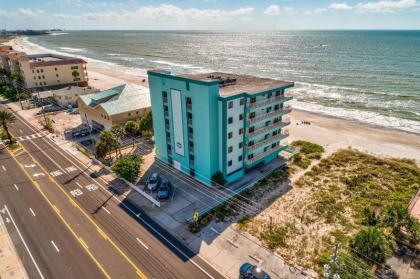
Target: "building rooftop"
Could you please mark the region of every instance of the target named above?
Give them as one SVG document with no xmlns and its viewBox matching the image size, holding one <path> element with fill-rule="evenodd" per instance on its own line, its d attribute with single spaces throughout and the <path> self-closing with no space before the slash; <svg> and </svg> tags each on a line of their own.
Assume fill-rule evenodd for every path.
<svg viewBox="0 0 420 279">
<path fill-rule="evenodd" d="M 80 96 L 80 98 L 85 104 L 93 109 L 100 106 L 105 110 L 108 115 L 113 115 L 130 112 L 151 106 L 149 88 L 142 86 L 138 86 L 134 87 L 127 84 L 124 84 L 119 86 L 112 88 L 96 93 L 84 95 Z"/>
<path fill-rule="evenodd" d="M 212 72 L 210 73 L 190 74 L 178 75 L 181 77 L 187 78 L 195 80 L 206 81 L 219 81 L 219 91 L 221 96 L 224 97 L 230 96 L 242 93 L 248 93 L 250 94 L 262 92 L 274 88 L 289 86 L 293 86 L 292 82 L 281 81 L 273 79 L 268 78 L 264 78 L 248 75 L 235 74 L 220 72 Z"/>
<path fill-rule="evenodd" d="M 27 58 L 32 66 L 34 67 L 45 66 L 64 65 L 69 64 L 80 64 L 87 63 L 85 60 L 78 58 L 59 55 L 53 54 L 37 54 L 33 55 L 27 55 Z"/>
</svg>

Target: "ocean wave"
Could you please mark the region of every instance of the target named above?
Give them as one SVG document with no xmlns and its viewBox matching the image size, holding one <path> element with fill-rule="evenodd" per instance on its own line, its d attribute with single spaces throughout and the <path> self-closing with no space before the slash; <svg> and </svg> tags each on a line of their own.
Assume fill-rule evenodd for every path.
<svg viewBox="0 0 420 279">
<path fill-rule="evenodd" d="M 302 102 L 298 101 L 293 101 L 293 106 L 294 108 L 323 115 L 336 117 L 356 121 L 370 125 L 384 127 L 403 131 L 413 133 L 420 134 L 420 122 L 411 120 L 402 119 L 397 117 L 389 116 L 385 116 L 375 112 L 341 108 L 333 107 L 329 107 L 313 103 Z"/>
<path fill-rule="evenodd" d="M 54 36 L 69 34 L 68 33 L 60 32 L 55 32 L 53 33 L 48 34 Z"/>
<path fill-rule="evenodd" d="M 131 67 L 120 65 L 116 63 L 101 60 L 88 57 L 73 53 L 70 54 L 74 57 L 75 57 L 83 59 L 88 62 L 93 63 L 102 68 L 108 69 L 112 69 L 127 74 L 135 76 L 146 76 L 146 72 L 142 69 L 134 67 Z M 28 45 L 41 50 L 44 52 L 56 54 L 61 55 L 69 55 L 69 53 L 47 48 L 38 44 L 28 41 L 28 37 L 24 37 L 23 42 Z"/>
<path fill-rule="evenodd" d="M 195 66 L 190 64 L 180 64 L 178 63 L 161 60 L 152 60 L 150 61 L 158 64 L 167 65 L 172 67 L 176 67 L 188 69 L 195 70 L 203 70 L 204 68 L 199 66 Z"/>
<path fill-rule="evenodd" d="M 117 53 L 108 53 L 105 55 L 112 56 L 120 56 L 123 54 Z"/>
<path fill-rule="evenodd" d="M 65 47 L 60 47 L 58 48 L 64 51 L 72 53 L 76 53 L 85 52 L 85 49 L 81 48 L 77 48 Z"/>
<path fill-rule="evenodd" d="M 301 82 L 295 82 L 296 88 L 295 86 L 294 90 L 305 89 L 309 88 L 314 89 L 316 88 L 330 90 L 339 90 L 343 92 L 347 91 L 348 92 L 368 94 L 381 96 L 401 98 L 405 98 L 416 99 L 420 100 L 420 96 L 417 96 L 408 94 L 404 94 L 395 92 L 391 92 L 375 91 L 367 89 L 355 87 L 350 87 L 334 85 L 329 85 L 313 83 Z"/>
</svg>

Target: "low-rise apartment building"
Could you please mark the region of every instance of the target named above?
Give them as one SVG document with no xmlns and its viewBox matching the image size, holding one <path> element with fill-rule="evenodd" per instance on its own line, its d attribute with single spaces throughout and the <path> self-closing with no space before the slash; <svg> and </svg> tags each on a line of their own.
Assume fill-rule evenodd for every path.
<svg viewBox="0 0 420 279">
<path fill-rule="evenodd" d="M 150 98 L 148 88 L 141 86 L 135 87 L 125 84 L 96 93 L 79 96 L 78 101 L 79 110 L 82 123 L 89 125 L 93 130 L 99 130 L 110 129 L 113 124 L 124 124 L 129 120 L 134 120 L 138 119 L 150 111 Z"/>
<path fill-rule="evenodd" d="M 294 86 L 294 83 L 245 75 L 240 75 L 217 72 L 202 74 L 173 75 L 164 71 L 148 71 L 157 158 L 192 176 L 206 184 L 211 186 L 211 179 L 214 174 L 221 172 L 228 183 L 238 180 L 250 169 L 271 162 L 280 152 L 288 147 L 281 142 L 289 135 L 284 129 L 291 121 L 285 116 L 292 111 L 285 103 L 293 98 L 285 96 L 286 89 Z"/>
<path fill-rule="evenodd" d="M 59 88 L 70 85 L 87 86 L 88 82 L 88 76 L 86 66 L 87 62 L 83 59 L 58 55 L 52 54 L 38 54 L 36 55 L 28 55 L 18 56 L 10 61 L 18 60 L 19 65 L 19 69 L 24 81 L 24 86 L 29 89 L 40 88 Z"/>
</svg>

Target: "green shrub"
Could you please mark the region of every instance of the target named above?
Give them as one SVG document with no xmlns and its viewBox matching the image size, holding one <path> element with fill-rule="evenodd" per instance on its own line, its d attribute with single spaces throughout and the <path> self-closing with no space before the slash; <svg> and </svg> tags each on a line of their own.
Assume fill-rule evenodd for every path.
<svg viewBox="0 0 420 279">
<path fill-rule="evenodd" d="M 121 157 L 112 165 L 112 170 L 116 172 L 118 175 L 131 182 L 135 182 L 140 173 L 140 165 L 142 164 L 143 160 L 141 156 L 140 155 L 132 154 L 133 155 L 129 155 Z"/>
<path fill-rule="evenodd" d="M 278 248 L 279 247 L 285 247 L 286 245 L 286 239 L 288 232 L 288 228 L 285 226 L 275 226 L 271 228 L 267 226 L 260 234 L 261 239 L 265 242 L 267 246 L 270 250 L 274 250 Z"/>
</svg>

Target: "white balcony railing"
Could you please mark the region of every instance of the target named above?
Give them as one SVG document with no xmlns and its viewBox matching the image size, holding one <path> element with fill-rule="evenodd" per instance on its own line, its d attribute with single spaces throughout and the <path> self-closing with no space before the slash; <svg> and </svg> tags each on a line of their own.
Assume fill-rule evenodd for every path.
<svg viewBox="0 0 420 279">
<path fill-rule="evenodd" d="M 246 150 L 251 151 L 266 145 L 271 143 L 276 140 L 281 140 L 289 136 L 289 135 L 288 131 L 284 132 L 282 130 L 282 132 L 274 136 L 271 136 L 268 138 L 260 141 L 251 146 L 248 146 Z"/>
<path fill-rule="evenodd" d="M 270 125 L 263 127 L 253 131 L 252 133 L 248 132 L 247 136 L 250 138 L 255 136 L 266 132 L 271 130 L 275 128 L 281 128 L 286 126 L 290 124 L 292 122 L 288 119 L 285 119 L 285 120 L 270 124 Z"/>
<path fill-rule="evenodd" d="M 284 106 L 283 108 L 275 110 L 271 112 L 267 113 L 262 113 L 257 115 L 253 118 L 248 119 L 247 123 L 250 124 L 258 122 L 268 118 L 270 118 L 277 115 L 280 116 L 291 112 L 291 107 L 289 104 L 288 106 Z"/>
<path fill-rule="evenodd" d="M 278 145 L 277 146 L 268 148 L 268 150 L 264 152 L 258 154 L 254 156 L 253 157 L 252 159 L 248 159 L 246 160 L 246 164 L 249 165 L 265 157 L 275 151 L 280 149 L 284 147 L 285 146 Z"/>
<path fill-rule="evenodd" d="M 264 106 L 277 101 L 286 101 L 291 100 L 294 98 L 291 96 L 273 96 L 273 97 L 257 101 L 253 103 L 249 103 L 247 106 L 248 109 L 252 109 Z"/>
</svg>

